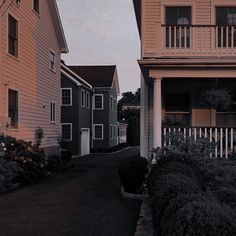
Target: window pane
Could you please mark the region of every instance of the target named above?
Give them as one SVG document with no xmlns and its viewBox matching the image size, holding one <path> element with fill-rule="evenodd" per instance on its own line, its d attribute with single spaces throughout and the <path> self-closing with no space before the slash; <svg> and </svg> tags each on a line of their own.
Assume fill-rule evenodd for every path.
<svg viewBox="0 0 236 236">
<path fill-rule="evenodd" d="M 102 99 L 103 100 L 101 95 L 95 95 L 95 108 L 98 109 L 102 109 L 103 106 L 102 101 L 103 103 Z"/>
<path fill-rule="evenodd" d="M 98 139 L 102 139 L 103 138 L 102 135 L 103 131 L 103 127 L 99 125 L 96 125 L 95 128 L 95 138 Z"/>
<path fill-rule="evenodd" d="M 62 89 L 62 105 L 71 105 L 71 90 L 69 89 Z"/>
<path fill-rule="evenodd" d="M 8 93 L 8 112 L 9 116 L 11 119 L 11 127 L 16 128 L 18 128 L 18 92 L 13 90 L 9 90 Z"/>
<path fill-rule="evenodd" d="M 34 9 L 38 14 L 39 12 L 39 0 L 34 0 L 33 5 L 34 3 Z"/>
<path fill-rule="evenodd" d="M 9 14 L 8 21 L 8 51 L 11 55 L 16 56 L 18 55 L 18 25 L 17 20 L 10 15 Z"/>
<path fill-rule="evenodd" d="M 62 124 L 62 139 L 66 141 L 71 141 L 71 125 L 69 124 Z"/>
<path fill-rule="evenodd" d="M 166 24 L 169 25 L 187 25 L 191 24 L 191 7 L 166 7 Z"/>
</svg>

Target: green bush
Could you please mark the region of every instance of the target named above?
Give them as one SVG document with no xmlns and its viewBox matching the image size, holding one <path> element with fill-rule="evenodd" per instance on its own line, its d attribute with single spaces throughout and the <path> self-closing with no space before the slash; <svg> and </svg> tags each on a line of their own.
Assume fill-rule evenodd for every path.
<svg viewBox="0 0 236 236">
<path fill-rule="evenodd" d="M 178 209 L 176 213 L 169 217 L 168 216 L 168 220 L 162 222 L 162 236 L 174 235 L 178 236 L 183 235 L 206 236 L 216 236 L 214 235 L 225 236 L 236 235 L 236 229 L 235 212 L 225 206 L 221 206 L 218 202 L 207 200 L 206 201 L 200 200 L 196 200 L 186 204 L 181 208 Z"/>
<path fill-rule="evenodd" d="M 153 187 L 155 186 L 155 182 L 158 180 L 159 176 L 168 174 L 172 173 L 173 174 L 182 174 L 187 176 L 193 179 L 204 189 L 205 187 L 204 185 L 203 172 L 199 167 L 193 160 L 180 157 L 180 158 L 175 156 L 169 155 L 170 156 L 165 155 L 158 160 L 156 165 L 154 166 L 153 167 L 148 177 L 147 185 L 148 187 L 148 192 L 151 196 L 153 193 Z"/>
<path fill-rule="evenodd" d="M 16 162 L 10 161 L 8 161 L 2 158 L 0 158 L 0 192 L 5 192 L 11 189 L 12 189 L 13 186 L 16 180 L 17 174 L 18 174 L 18 170 Z"/>
<path fill-rule="evenodd" d="M 143 186 L 143 184 L 145 180 L 145 176 L 148 172 L 147 168 L 147 164 L 148 164 L 146 159 L 139 157 L 135 157 L 128 160 L 125 160 L 120 163 L 119 167 L 119 171 L 120 179 L 123 185 L 126 192 L 133 193 L 139 193 Z"/>
<path fill-rule="evenodd" d="M 191 178 L 181 174 L 169 174 L 165 175 L 159 176 L 153 188 L 153 194 L 151 197 L 151 203 L 154 216 L 154 225 L 155 223 L 157 229 L 159 225 L 161 218 L 163 215 L 167 207 L 172 200 L 178 196 L 182 194 L 196 193 L 200 193 L 201 189 L 197 183 Z"/>
</svg>

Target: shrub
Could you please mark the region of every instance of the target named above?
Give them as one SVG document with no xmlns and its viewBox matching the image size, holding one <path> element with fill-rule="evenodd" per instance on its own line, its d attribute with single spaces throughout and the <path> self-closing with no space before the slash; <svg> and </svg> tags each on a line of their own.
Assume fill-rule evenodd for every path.
<svg viewBox="0 0 236 236">
<path fill-rule="evenodd" d="M 122 161 L 119 166 L 119 172 L 120 178 L 126 192 L 133 193 L 138 193 L 142 187 L 144 182 L 146 173 L 148 172 L 147 168 L 147 164 L 148 164 L 146 159 L 139 157 L 134 157 L 130 159 Z"/>
<path fill-rule="evenodd" d="M 182 208 L 178 209 L 176 213 L 168 218 L 162 225 L 163 226 L 161 235 L 190 235 L 203 236 L 214 235 L 227 236 L 236 234 L 236 230 L 235 213 L 230 209 L 224 206 L 219 205 L 217 202 L 208 200 L 205 201 L 199 200 L 195 201 L 192 201 L 183 206 Z"/>
<path fill-rule="evenodd" d="M 62 150 L 61 153 L 61 157 L 64 162 L 71 162 L 72 156 L 72 152 L 67 150 Z"/>
<path fill-rule="evenodd" d="M 153 193 L 153 188 L 155 185 L 155 183 L 159 177 L 159 176 L 168 174 L 172 173 L 173 174 L 182 174 L 187 176 L 195 180 L 200 185 L 202 189 L 205 189 L 204 180 L 204 176 L 203 172 L 196 163 L 196 162 L 188 158 L 185 158 L 177 156 L 170 154 L 172 155 L 164 155 L 158 160 L 156 165 L 154 166 L 153 167 L 148 177 L 147 185 L 148 187 L 148 192 L 151 196 Z"/>
<path fill-rule="evenodd" d="M 12 189 L 14 183 L 16 179 L 18 171 L 16 162 L 10 161 L 8 161 L 2 158 L 0 158 L 0 192 L 5 192 L 11 189 Z"/>
<path fill-rule="evenodd" d="M 178 195 L 192 193 L 200 193 L 201 189 L 193 179 L 181 174 L 166 174 L 168 175 L 163 175 L 159 177 L 155 183 L 153 190 L 153 194 L 151 197 L 151 201 L 154 217 L 154 223 L 157 228 L 160 223 L 160 220 L 164 213 L 171 200 L 172 200 L 178 196 Z"/>
</svg>

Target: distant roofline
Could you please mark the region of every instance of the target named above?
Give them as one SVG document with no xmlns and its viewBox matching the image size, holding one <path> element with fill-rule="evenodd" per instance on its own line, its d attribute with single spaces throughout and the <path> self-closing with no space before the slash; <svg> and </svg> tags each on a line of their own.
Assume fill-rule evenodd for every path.
<svg viewBox="0 0 236 236">
<path fill-rule="evenodd" d="M 64 69 L 68 71 L 74 76 L 85 84 L 92 90 L 93 88 L 93 86 L 83 79 L 77 74 L 75 73 L 62 62 L 61 63 L 61 69 L 62 67 L 61 71 L 62 70 Z"/>
</svg>

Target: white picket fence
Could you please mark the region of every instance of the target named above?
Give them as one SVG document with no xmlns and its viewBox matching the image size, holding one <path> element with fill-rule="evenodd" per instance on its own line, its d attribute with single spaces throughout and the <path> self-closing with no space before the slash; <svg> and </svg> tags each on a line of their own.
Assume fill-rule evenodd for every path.
<svg viewBox="0 0 236 236">
<path fill-rule="evenodd" d="M 199 138 L 208 138 L 210 142 L 215 142 L 216 144 L 215 150 L 211 153 L 212 158 L 213 157 L 224 157 L 228 158 L 229 156 L 233 151 L 236 146 L 236 127 L 232 128 L 227 127 L 166 127 L 168 128 L 163 128 L 163 145 L 165 146 L 169 146 L 172 144 L 166 138 L 169 132 L 170 133 L 175 134 L 176 132 L 176 135 L 181 134 L 184 138 L 188 137 L 192 137 L 195 141 Z"/>
</svg>

